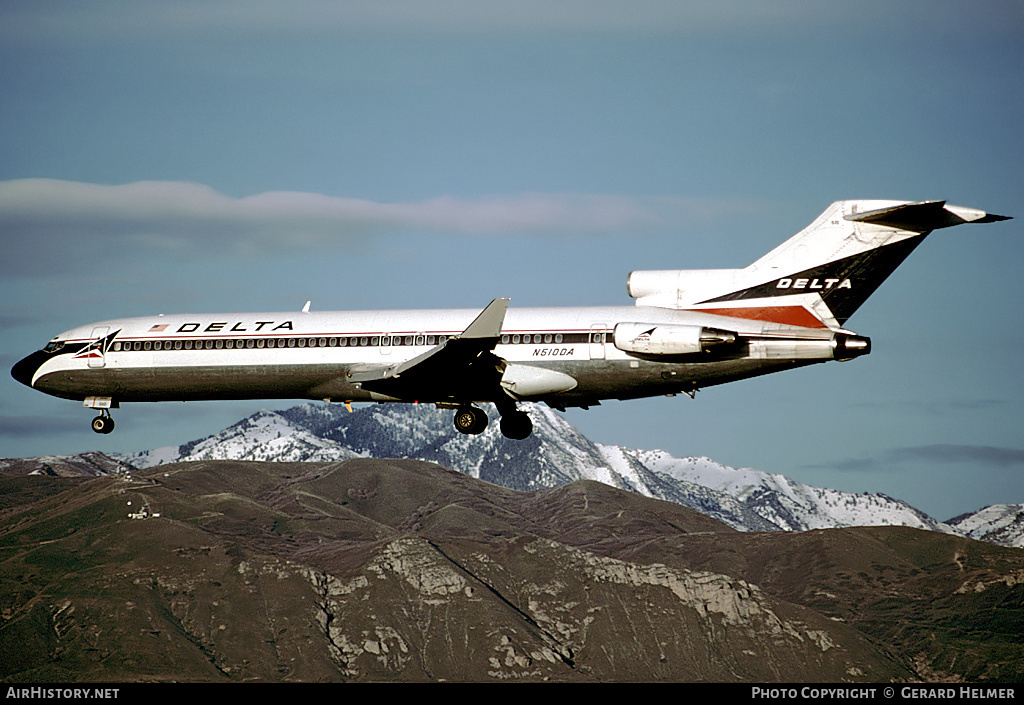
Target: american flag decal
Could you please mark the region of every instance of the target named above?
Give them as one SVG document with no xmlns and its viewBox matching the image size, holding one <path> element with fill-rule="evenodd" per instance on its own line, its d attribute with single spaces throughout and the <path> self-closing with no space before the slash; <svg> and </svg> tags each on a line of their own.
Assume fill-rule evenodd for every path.
<svg viewBox="0 0 1024 705">
<path fill-rule="evenodd" d="M 155 325 L 150 328 L 148 332 L 162 332 L 168 327 L 166 323 L 161 325 Z"/>
</svg>

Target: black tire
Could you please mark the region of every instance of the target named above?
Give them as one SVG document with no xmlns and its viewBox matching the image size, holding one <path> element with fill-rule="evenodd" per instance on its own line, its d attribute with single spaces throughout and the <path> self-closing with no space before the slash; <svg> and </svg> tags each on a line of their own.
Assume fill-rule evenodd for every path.
<svg viewBox="0 0 1024 705">
<path fill-rule="evenodd" d="M 112 432 L 114 428 L 114 422 L 112 418 L 105 416 L 97 416 L 92 421 L 92 428 L 96 433 L 103 434 L 108 434 Z"/>
<path fill-rule="evenodd" d="M 531 420 L 527 413 L 519 411 L 513 413 L 507 414 L 501 417 L 500 422 L 500 427 L 502 434 L 508 438 L 516 440 L 522 440 L 528 438 L 531 434 L 533 429 L 533 425 Z"/>
<path fill-rule="evenodd" d="M 488 419 L 486 413 L 477 407 L 469 406 L 458 409 L 453 420 L 456 429 L 460 432 L 466 434 L 477 435 L 483 432 L 486 428 L 488 424 Z"/>
</svg>

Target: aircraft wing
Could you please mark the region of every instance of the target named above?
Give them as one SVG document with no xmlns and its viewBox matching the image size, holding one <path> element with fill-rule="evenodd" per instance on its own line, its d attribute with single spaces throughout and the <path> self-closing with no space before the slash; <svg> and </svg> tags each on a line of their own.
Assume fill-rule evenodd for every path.
<svg viewBox="0 0 1024 705">
<path fill-rule="evenodd" d="M 502 392 L 500 383 L 506 362 L 492 352 L 499 341 L 509 299 L 501 298 L 491 302 L 460 335 L 450 338 L 419 356 L 398 364 L 367 367 L 350 370 L 349 380 L 363 389 L 410 401 L 437 401 L 450 400 L 458 402 L 493 400 Z"/>
</svg>

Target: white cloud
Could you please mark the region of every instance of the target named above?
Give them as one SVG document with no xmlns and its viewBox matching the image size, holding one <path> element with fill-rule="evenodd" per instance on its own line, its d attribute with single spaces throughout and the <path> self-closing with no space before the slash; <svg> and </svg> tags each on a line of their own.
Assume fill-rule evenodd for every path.
<svg viewBox="0 0 1024 705">
<path fill-rule="evenodd" d="M 271 192 L 235 199 L 204 185 L 175 182 L 141 182 L 122 185 L 102 185 L 46 179 L 23 179 L 0 182 L 0 229 L 5 254 L 0 269 L 10 275 L 59 271 L 95 261 L 123 260 L 170 255 L 185 259 L 230 255 L 271 255 L 298 249 L 330 249 L 390 233 L 458 234 L 467 236 L 594 235 L 644 232 L 694 219 L 705 221 L 714 210 L 707 202 L 687 199 L 578 194 L 527 194 L 471 200 L 443 197 L 408 203 L 387 203 L 309 193 Z"/>
</svg>

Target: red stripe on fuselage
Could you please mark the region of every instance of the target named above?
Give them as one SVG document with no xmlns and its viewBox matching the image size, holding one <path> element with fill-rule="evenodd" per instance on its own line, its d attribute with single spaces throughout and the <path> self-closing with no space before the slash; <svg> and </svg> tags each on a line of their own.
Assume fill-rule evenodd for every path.
<svg viewBox="0 0 1024 705">
<path fill-rule="evenodd" d="M 827 328 L 824 323 L 803 306 L 774 306 L 772 307 L 748 307 L 744 308 L 688 309 L 692 311 L 723 316 L 776 323 L 807 328 Z"/>
</svg>

